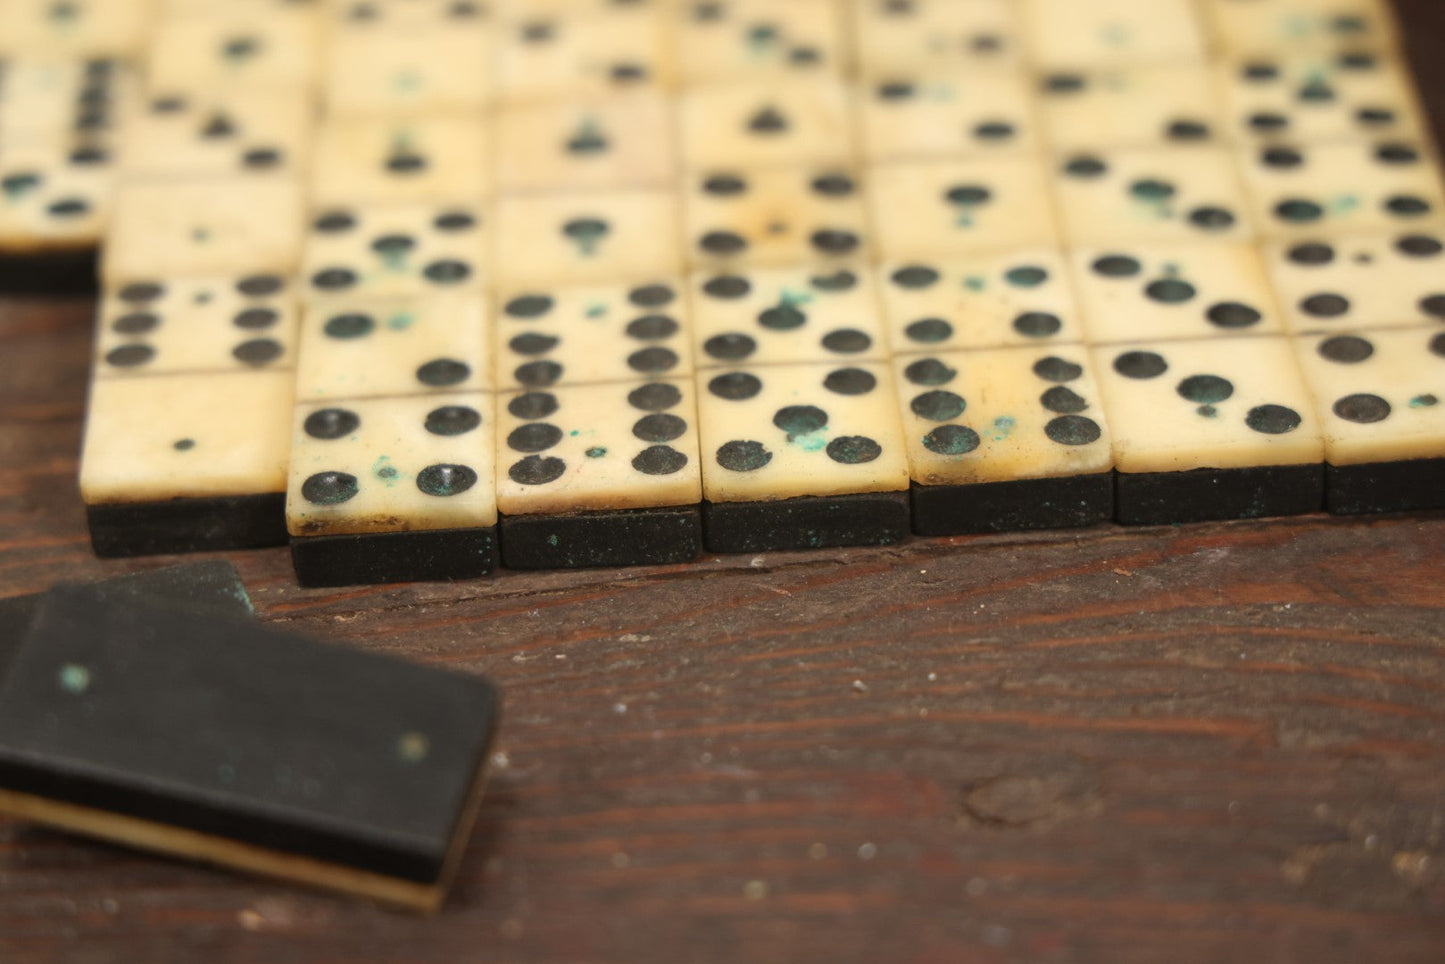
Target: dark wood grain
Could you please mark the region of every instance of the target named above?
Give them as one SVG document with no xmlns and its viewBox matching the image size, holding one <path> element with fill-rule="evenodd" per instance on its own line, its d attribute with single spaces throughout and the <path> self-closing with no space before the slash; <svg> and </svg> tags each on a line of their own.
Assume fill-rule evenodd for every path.
<svg viewBox="0 0 1445 964">
<path fill-rule="evenodd" d="M 1346 520 L 1332 518 L 908 542 L 892 548 L 705 559 L 693 566 L 555 573 L 506 573 L 478 582 L 324 591 L 297 590 L 283 550 L 233 554 L 264 619 L 322 637 L 489 674 L 505 688 L 507 712 L 490 794 L 451 901 L 438 919 L 424 919 L 0 823 L 0 961 L 97 962 L 718 962 L 1201 961 L 1440 962 L 1445 941 L 1445 515 Z M 147 564 L 91 557 L 73 481 L 86 372 L 90 305 L 8 301 L 0 312 L 0 593 L 37 590 L 58 579 L 112 575 Z M 1408 40 L 1437 121 L 1445 115 L 1445 3 L 1410 0 Z"/>
</svg>

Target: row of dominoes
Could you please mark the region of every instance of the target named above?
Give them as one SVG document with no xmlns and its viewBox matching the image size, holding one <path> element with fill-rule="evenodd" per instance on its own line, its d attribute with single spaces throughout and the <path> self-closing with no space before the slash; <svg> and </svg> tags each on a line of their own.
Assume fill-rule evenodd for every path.
<svg viewBox="0 0 1445 964">
<path fill-rule="evenodd" d="M 102 331 L 145 336 L 134 315 L 204 315 L 184 282 L 196 271 L 228 273 L 233 286 L 207 325 L 183 322 L 195 351 L 156 337 L 106 338 L 92 413 L 86 458 L 97 546 L 116 551 L 173 546 L 250 520 L 275 520 L 274 472 L 259 480 L 257 456 L 289 444 L 277 418 L 299 300 L 304 306 L 289 502 L 294 553 L 304 582 L 475 575 L 490 568 L 500 505 L 503 561 L 521 567 L 685 560 L 705 542 L 719 552 L 887 540 L 907 532 L 910 478 L 914 530 L 924 533 L 1296 512 L 1320 508 L 1328 455 L 1332 506 L 1341 511 L 1431 505 L 1441 430 L 1435 400 L 1436 358 L 1439 179 L 1423 144 L 1353 140 L 1359 110 L 1301 140 L 1239 149 L 1261 172 L 1243 189 L 1228 148 L 1179 145 L 1184 114 L 1150 102 L 1164 67 L 1133 65 L 1126 50 L 1107 74 L 1049 75 L 1038 98 L 1109 95 L 1072 116 L 1079 132 L 1101 117 L 1099 140 L 1050 156 L 1046 138 L 1021 138 L 1017 154 L 978 157 L 979 125 L 926 111 L 896 126 L 900 144 L 936 159 L 854 167 L 845 84 L 827 77 L 687 90 L 671 123 L 666 100 L 634 92 L 593 105 L 536 104 L 496 117 L 532 117 L 540 134 L 486 137 L 482 118 L 438 111 L 326 122 L 312 154 L 310 236 L 299 242 L 301 162 L 284 178 L 126 185 L 106 258 L 110 291 Z M 1311 401 L 1294 357 L 1308 349 L 1376 388 Z M 1393 70 L 1387 49 L 1320 60 L 1342 71 Z M 1413 131 L 1414 95 L 1400 83 L 1388 109 L 1395 136 Z M 1279 304 L 1249 237 L 1258 221 L 1273 275 L 1300 285 Z M 1420 327 L 1407 332 L 1282 337 L 1359 324 Z M 696 92 L 711 98 L 710 119 L 689 134 L 686 100 Z M 128 419 L 163 410 L 146 454 Z M 1386 460 L 1414 486 L 1370 493 Z M 1330 418 L 1366 433 L 1328 451 Z M 233 378 L 207 374 L 228 361 L 270 369 Z M 259 340 L 240 318 L 277 317 Z M 908 102 L 897 93 L 898 80 L 878 83 L 879 100 Z M 1173 146 L 1138 148 L 1132 130 Z M 228 436 L 251 440 L 250 450 L 215 444 Z M 226 325 L 248 336 L 220 346 Z"/>
</svg>

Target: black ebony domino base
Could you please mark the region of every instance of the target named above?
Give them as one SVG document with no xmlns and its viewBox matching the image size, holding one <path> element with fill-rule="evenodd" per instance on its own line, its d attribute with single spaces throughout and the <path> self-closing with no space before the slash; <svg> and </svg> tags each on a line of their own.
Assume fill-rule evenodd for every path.
<svg viewBox="0 0 1445 964">
<path fill-rule="evenodd" d="M 1042 529 L 1085 527 L 1110 521 L 1114 514 L 1114 477 L 1112 471 L 1082 476 L 1004 481 L 964 485 L 912 485 L 912 530 L 920 536 L 944 536 Z"/>
<path fill-rule="evenodd" d="M 773 501 L 703 503 L 703 520 L 707 549 L 719 553 L 741 553 L 889 544 L 903 540 L 909 533 L 909 493 L 867 493 L 820 497 L 804 497 Z"/>
<path fill-rule="evenodd" d="M 285 521 L 285 492 L 258 495 L 174 500 L 150 503 L 116 503 L 87 505 L 87 517 L 94 551 L 100 557 L 121 557 L 167 553 L 256 548 L 284 545 L 288 538 Z"/>
<path fill-rule="evenodd" d="M 98 272 L 98 248 L 88 248 L 68 251 L 13 253 L 0 251 L 0 294 L 15 295 L 36 295 L 95 296 L 99 291 Z"/>
<path fill-rule="evenodd" d="M 1445 457 L 1405 461 L 1342 466 L 1327 465 L 1325 474 L 1326 508 L 1332 513 L 1344 515 L 1437 509 L 1445 508 Z"/>
<path fill-rule="evenodd" d="M 515 569 L 549 569 L 674 564 L 695 560 L 702 551 L 701 511 L 695 506 L 584 512 L 561 515 L 503 517 L 500 524 L 501 556 L 504 566 Z"/>
<path fill-rule="evenodd" d="M 303 537 L 292 540 L 291 555 L 298 582 L 304 587 L 329 587 L 417 581 L 449 581 L 482 577 L 491 573 L 497 565 L 497 527 L 465 529 Z"/>
<path fill-rule="evenodd" d="M 47 593 L 12 658 L 0 670 L 0 811 L 107 840 L 262 872 L 424 909 L 437 908 L 474 820 L 499 708 L 497 693 L 485 680 L 322 643 L 256 623 L 162 608 L 132 599 L 112 600 L 90 588 L 66 587 Z"/>
<path fill-rule="evenodd" d="M 1158 525 L 1307 514 L 1321 511 L 1323 506 L 1324 466 L 1319 464 L 1287 466 L 1269 466 L 1234 469 L 1202 469 L 1180 472 L 1146 473 L 1116 473 L 1116 521 L 1128 525 Z"/>
</svg>

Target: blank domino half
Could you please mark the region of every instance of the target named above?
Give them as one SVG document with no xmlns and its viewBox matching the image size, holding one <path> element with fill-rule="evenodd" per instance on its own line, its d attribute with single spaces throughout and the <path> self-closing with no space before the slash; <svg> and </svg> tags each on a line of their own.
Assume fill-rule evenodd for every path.
<svg viewBox="0 0 1445 964">
<path fill-rule="evenodd" d="M 137 26 L 132 3 L 83 6 L 75 35 L 56 38 L 26 2 L 5 7 L 29 50 L 0 49 L 0 248 L 32 260 L 0 260 L 0 284 L 108 238 L 82 485 L 99 551 L 126 552 L 289 541 L 306 584 L 459 578 L 510 568 L 683 563 L 699 554 L 887 543 L 904 537 L 1060 527 L 1436 508 L 1441 459 L 1439 338 L 1445 331 L 1445 192 L 1430 131 L 1383 0 L 847 0 L 507 3 L 490 12 L 448 2 L 257 3 L 248 18 L 203 0 L 176 0 Z"/>
</svg>

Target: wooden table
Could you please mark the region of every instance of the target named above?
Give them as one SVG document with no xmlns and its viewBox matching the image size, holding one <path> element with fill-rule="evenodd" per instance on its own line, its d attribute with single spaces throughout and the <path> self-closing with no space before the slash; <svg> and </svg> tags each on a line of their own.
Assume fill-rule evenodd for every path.
<svg viewBox="0 0 1445 964">
<path fill-rule="evenodd" d="M 508 708 L 490 793 L 446 912 L 427 920 L 0 821 L 0 962 L 422 962 L 740 962 L 1179 961 L 1442 962 L 1445 946 L 1445 514 L 1353 520 L 1334 518 L 922 541 L 884 549 L 716 558 L 688 567 L 536 574 L 505 573 L 483 582 L 321 592 L 296 589 L 284 550 L 233 554 L 264 618 L 311 634 L 487 674 L 505 687 Z M 0 594 L 39 590 L 58 580 L 110 576 L 154 562 L 101 562 L 90 555 L 74 481 L 89 350 L 90 303 L 0 302 Z M 1410 0 L 1411 44 L 1425 89 L 1445 108 L 1445 3 Z"/>
</svg>

